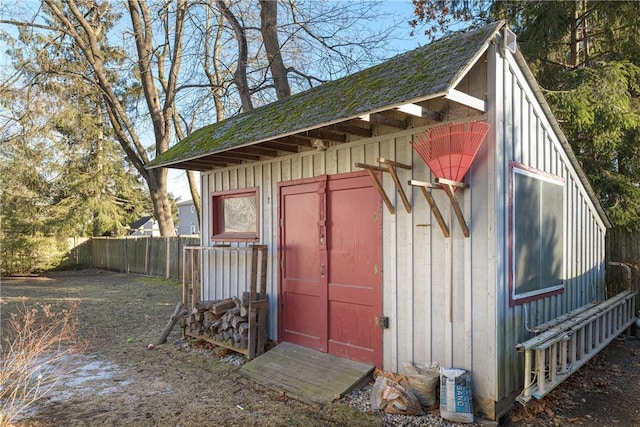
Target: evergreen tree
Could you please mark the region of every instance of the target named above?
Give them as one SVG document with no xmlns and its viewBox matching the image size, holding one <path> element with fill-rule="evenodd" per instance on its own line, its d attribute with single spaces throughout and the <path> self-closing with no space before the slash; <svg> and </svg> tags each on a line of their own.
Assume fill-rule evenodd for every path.
<svg viewBox="0 0 640 427">
<path fill-rule="evenodd" d="M 172 202 L 167 191 L 167 170 L 163 168 L 149 169 L 145 167 L 154 156 L 165 151 L 176 139 L 187 135 L 195 128 L 238 112 L 244 103 L 249 109 L 371 64 L 387 53 L 386 44 L 393 25 L 373 29 L 369 24 L 375 17 L 374 2 L 344 1 L 334 4 L 285 0 L 275 2 L 254 0 L 197 2 L 184 0 L 163 1 L 133 0 L 118 2 L 99 0 L 42 0 L 38 9 L 20 2 L 2 4 L 0 23 L 12 29 L 4 38 L 10 45 L 11 64 L 20 77 L 13 82 L 48 93 L 50 105 L 61 105 L 68 90 L 67 81 L 78 87 L 75 94 L 83 119 L 105 115 L 103 148 L 83 151 L 95 156 L 112 146 L 107 141 L 117 141 L 132 167 L 146 183 L 162 236 L 174 235 Z M 66 126 L 58 126 L 57 137 L 72 144 L 59 152 L 75 154 L 82 146 L 102 139 L 74 134 L 86 124 L 72 113 Z M 94 208 L 96 232 L 105 232 L 102 225 L 112 211 L 103 204 Z M 61 211 L 75 207 L 73 194 L 61 193 L 54 201 Z M 70 160 L 69 165 L 79 169 L 78 176 L 87 166 L 97 177 L 96 166 L 78 156 Z M 199 196 L 192 185 L 194 205 L 199 207 Z M 70 183 L 75 182 L 72 172 L 66 172 Z M 121 201 L 130 196 L 112 195 Z M 87 204 L 94 199 L 86 195 Z"/>
<path fill-rule="evenodd" d="M 151 209 L 149 194 L 137 178 L 137 174 L 123 158 L 110 127 L 104 125 L 106 118 L 103 99 L 92 85 L 86 84 L 91 72 L 86 62 L 67 37 L 51 38 L 49 34 L 36 31 L 29 27 L 20 27 L 18 38 L 4 37 L 7 48 L 6 53 L 18 64 L 16 77 L 8 76 L 2 87 L 2 105 L 5 119 L 3 123 L 4 137 L 9 140 L 21 140 L 20 145 L 26 147 L 42 145 L 42 153 L 47 153 L 42 162 L 30 166 L 47 180 L 47 190 L 40 197 L 37 203 L 47 209 L 47 234 L 63 236 L 112 235 L 124 235 L 126 225 Z M 120 63 L 123 55 L 116 50 L 109 53 L 109 62 Z M 6 165 L 8 174 L 14 176 L 13 165 Z M 24 162 L 30 162 L 34 158 L 25 158 Z"/>
<path fill-rule="evenodd" d="M 474 0 L 414 0 L 416 11 L 415 27 L 434 19 L 437 25 L 427 25 L 427 30 L 447 31 L 457 18 L 471 26 L 497 19 L 505 19 L 518 36 L 518 42 L 563 130 L 613 223 L 628 229 L 640 229 L 640 37 L 640 2 L 580 0 L 564 1 L 523 1 L 515 0 L 487 2 Z"/>
</svg>

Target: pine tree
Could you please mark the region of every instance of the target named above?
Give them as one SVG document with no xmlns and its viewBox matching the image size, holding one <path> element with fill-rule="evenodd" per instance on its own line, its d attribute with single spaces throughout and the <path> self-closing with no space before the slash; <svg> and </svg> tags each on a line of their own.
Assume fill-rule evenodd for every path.
<svg viewBox="0 0 640 427">
<path fill-rule="evenodd" d="M 514 0 L 486 2 L 477 0 L 413 0 L 417 10 L 413 26 L 426 25 L 428 34 L 432 35 L 434 31 L 447 31 L 457 19 L 469 25 L 478 25 L 496 19 L 505 19 L 518 36 L 518 44 L 536 77 L 573 150 L 582 164 L 611 220 L 615 225 L 631 229 L 640 229 L 640 40 L 640 1 L 606 1 L 584 0 L 560 1 L 526 1 Z M 430 19 L 436 25 L 428 25 Z"/>
</svg>

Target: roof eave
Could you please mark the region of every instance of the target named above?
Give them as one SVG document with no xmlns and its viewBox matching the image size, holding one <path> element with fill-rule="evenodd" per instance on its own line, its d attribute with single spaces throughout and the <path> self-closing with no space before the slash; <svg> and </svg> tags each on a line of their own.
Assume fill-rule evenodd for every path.
<svg viewBox="0 0 640 427">
<path fill-rule="evenodd" d="M 221 149 L 173 161 L 164 162 L 147 166 L 146 169 L 167 168 L 172 168 L 179 164 L 186 163 L 213 155 L 236 149 L 257 145 L 277 139 L 296 135 L 304 132 L 316 130 L 321 128 L 338 124 L 353 120 L 365 115 L 380 113 L 398 108 L 403 105 L 414 103 L 423 102 L 446 96 L 452 88 L 452 84 L 444 90 L 419 98 L 409 99 L 372 110 L 361 112 L 355 115 L 326 122 L 314 124 L 307 127 L 294 130 L 247 143 Z"/>
</svg>

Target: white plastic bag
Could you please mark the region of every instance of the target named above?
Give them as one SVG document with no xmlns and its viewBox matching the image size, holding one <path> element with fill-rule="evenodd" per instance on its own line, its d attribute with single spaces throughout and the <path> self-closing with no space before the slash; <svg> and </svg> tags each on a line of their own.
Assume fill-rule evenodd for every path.
<svg viewBox="0 0 640 427">
<path fill-rule="evenodd" d="M 450 421 L 462 423 L 473 423 L 474 419 L 472 403 L 471 375 L 464 370 L 449 368 L 440 368 L 440 414 L 442 418 Z"/>
</svg>

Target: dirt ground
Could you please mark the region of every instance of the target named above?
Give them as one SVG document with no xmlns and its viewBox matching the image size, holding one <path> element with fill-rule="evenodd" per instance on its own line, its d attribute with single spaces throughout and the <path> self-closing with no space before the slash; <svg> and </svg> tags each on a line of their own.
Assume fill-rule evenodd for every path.
<svg viewBox="0 0 640 427">
<path fill-rule="evenodd" d="M 78 314 L 81 337 L 89 343 L 85 351 L 70 359 L 67 366 L 74 370 L 60 385 L 59 390 L 42 401 L 16 425 L 21 426 L 189 426 L 212 425 L 239 426 L 379 426 L 387 424 L 380 413 L 358 411 L 340 402 L 320 407 L 305 404 L 251 382 L 238 372 L 241 358 L 198 346 L 190 347 L 181 342 L 180 327 L 174 328 L 166 343 L 151 351 L 146 346 L 156 341 L 181 296 L 181 284 L 175 281 L 92 270 L 52 273 L 38 277 L 2 278 L 0 314 L 4 320 L 17 306 L 46 302 L 62 308 L 72 301 L 79 301 Z M 503 421 L 504 425 L 545 426 L 581 425 L 586 426 L 640 426 L 640 339 L 628 338 L 616 340 L 592 361 L 540 402 L 535 401 L 526 409 L 517 406 Z M 409 421 L 401 425 L 420 425 Z"/>
</svg>

